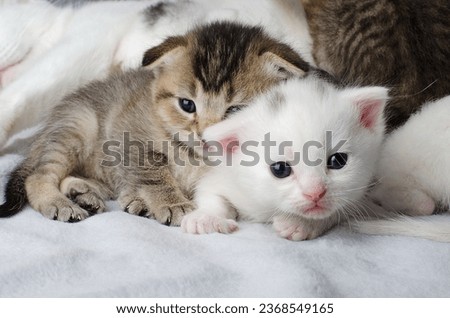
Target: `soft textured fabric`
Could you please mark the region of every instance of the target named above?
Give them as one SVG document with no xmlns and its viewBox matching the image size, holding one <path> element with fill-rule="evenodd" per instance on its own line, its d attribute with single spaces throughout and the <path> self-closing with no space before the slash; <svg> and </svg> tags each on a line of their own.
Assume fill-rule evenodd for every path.
<svg viewBox="0 0 450 318">
<path fill-rule="evenodd" d="M 380 237 L 355 234 L 345 228 L 337 228 L 315 241 L 291 242 L 278 237 L 269 225 L 255 224 L 242 224 L 239 231 L 230 235 L 216 234 L 197 236 L 183 233 L 180 228 L 172 228 L 161 225 L 155 221 L 119 212 L 116 202 L 109 202 L 109 211 L 73 225 L 49 220 L 29 208 L 9 219 L 0 219 L 0 297 L 450 297 L 450 244 L 405 237 Z M 0 157 L 0 193 L 4 193 L 4 186 L 9 172 L 20 159 L 16 154 Z M 434 216 L 448 219 L 450 216 Z"/>
</svg>

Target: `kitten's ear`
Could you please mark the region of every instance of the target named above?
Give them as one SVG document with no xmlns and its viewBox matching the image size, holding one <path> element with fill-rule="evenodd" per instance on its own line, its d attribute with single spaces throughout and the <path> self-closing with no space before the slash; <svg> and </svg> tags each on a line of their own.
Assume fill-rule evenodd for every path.
<svg viewBox="0 0 450 318">
<path fill-rule="evenodd" d="M 277 43 L 271 46 L 268 50 L 261 55 L 261 56 L 268 71 L 275 76 L 279 77 L 282 79 L 288 79 L 294 77 L 300 78 L 305 76 L 310 69 L 310 65 L 299 56 L 292 48 L 285 44 Z"/>
<path fill-rule="evenodd" d="M 174 36 L 168 38 L 161 44 L 146 51 L 143 58 L 142 62 L 142 66 L 147 67 L 154 68 L 164 64 L 169 64 L 181 54 L 182 49 L 186 47 L 187 41 L 185 37 L 181 36 Z"/>
<path fill-rule="evenodd" d="M 245 128 L 248 122 L 247 117 L 249 116 L 244 116 L 240 113 L 235 115 L 230 118 L 209 127 L 204 131 L 202 136 L 204 140 L 208 146 L 213 147 L 220 148 L 220 154 L 234 153 L 238 151 L 240 146 L 241 132 L 243 128 Z"/>
<path fill-rule="evenodd" d="M 347 99 L 354 105 L 359 113 L 359 119 L 360 123 L 364 128 L 371 129 L 378 127 L 379 125 L 383 125 L 383 112 L 388 100 L 388 89 L 383 87 L 367 87 L 363 88 L 358 88 L 347 90 L 344 94 Z"/>
</svg>

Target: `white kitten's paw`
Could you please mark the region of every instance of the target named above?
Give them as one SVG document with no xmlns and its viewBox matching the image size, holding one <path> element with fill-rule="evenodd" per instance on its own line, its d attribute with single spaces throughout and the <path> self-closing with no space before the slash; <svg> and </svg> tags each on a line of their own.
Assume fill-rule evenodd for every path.
<svg viewBox="0 0 450 318">
<path fill-rule="evenodd" d="M 281 217 L 275 217 L 273 221 L 273 226 L 276 231 L 280 236 L 289 240 L 296 241 L 300 241 L 309 239 L 314 238 L 312 235 L 312 231 L 309 229 L 297 219 Z"/>
<path fill-rule="evenodd" d="M 223 217 L 213 215 L 204 213 L 199 211 L 195 211 L 186 215 L 185 215 L 181 222 L 181 226 L 184 232 L 192 234 L 205 234 L 212 233 L 216 232 L 226 234 L 234 232 L 238 229 L 238 225 L 236 221 L 231 219 L 227 219 Z"/>
</svg>

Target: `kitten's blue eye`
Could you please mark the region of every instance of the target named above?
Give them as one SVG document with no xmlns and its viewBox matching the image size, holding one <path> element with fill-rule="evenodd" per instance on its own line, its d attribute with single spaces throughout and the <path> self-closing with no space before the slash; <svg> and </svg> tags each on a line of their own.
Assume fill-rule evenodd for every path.
<svg viewBox="0 0 450 318">
<path fill-rule="evenodd" d="M 276 177 L 279 178 L 285 178 L 291 175 L 292 171 L 292 169 L 290 165 L 288 163 L 284 162 L 276 162 L 270 166 L 272 174 Z"/>
<path fill-rule="evenodd" d="M 328 169 L 333 169 L 338 170 L 343 168 L 347 163 L 348 159 L 348 155 L 345 153 L 335 153 L 328 158 L 327 165 Z"/>
<path fill-rule="evenodd" d="M 180 108 L 184 111 L 188 113 L 192 113 L 196 112 L 196 106 L 194 102 L 194 101 L 187 99 L 180 98 L 179 100 L 179 104 Z"/>
</svg>

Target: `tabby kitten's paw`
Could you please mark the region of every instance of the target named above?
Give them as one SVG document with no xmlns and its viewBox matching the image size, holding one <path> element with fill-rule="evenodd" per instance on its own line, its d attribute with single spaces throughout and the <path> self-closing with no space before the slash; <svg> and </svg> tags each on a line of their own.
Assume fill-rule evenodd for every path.
<svg viewBox="0 0 450 318">
<path fill-rule="evenodd" d="M 124 208 L 123 208 L 125 212 L 135 215 L 140 216 L 146 217 L 150 217 L 151 215 L 147 206 L 145 202 L 142 198 L 137 197 L 133 199 L 129 202 L 130 203 L 125 204 Z M 119 204 L 120 202 L 121 201 L 119 197 Z"/>
<path fill-rule="evenodd" d="M 164 205 L 159 207 L 155 207 L 149 204 L 142 198 L 136 197 L 129 203 L 124 208 L 125 212 L 136 215 L 156 219 L 160 223 L 169 226 L 179 226 L 184 215 L 190 212 L 194 209 L 194 205 L 190 202 L 186 202 L 177 204 L 169 205 Z"/>
<path fill-rule="evenodd" d="M 69 200 L 65 198 L 58 198 L 53 200 L 49 200 L 44 204 L 37 208 L 44 216 L 50 219 L 66 222 L 77 222 L 85 219 L 89 217 L 89 213 L 85 210 L 73 203 Z"/>
<path fill-rule="evenodd" d="M 153 209 L 154 217 L 161 223 L 166 225 L 175 226 L 180 226 L 184 216 L 194 210 L 194 206 L 193 203 L 188 201 L 189 202 L 178 203 L 180 204 L 167 205 L 163 206 Z"/>
<path fill-rule="evenodd" d="M 94 192 L 89 191 L 85 193 L 78 192 L 74 190 L 70 192 L 69 197 L 72 201 L 85 210 L 89 212 L 90 215 L 93 215 L 104 212 L 106 209 L 106 205 L 104 201 Z"/>
<path fill-rule="evenodd" d="M 90 182 L 83 179 L 72 177 L 68 177 L 64 179 L 60 186 L 61 190 L 66 196 L 83 209 L 89 212 L 90 215 L 93 215 L 104 212 L 106 209 L 106 205 L 98 188 Z"/>
<path fill-rule="evenodd" d="M 181 226 L 184 232 L 192 234 L 207 234 L 217 232 L 226 234 L 234 232 L 238 229 L 238 225 L 235 220 L 229 219 L 219 216 L 211 215 L 197 210 L 191 213 L 186 215 L 181 222 Z"/>
</svg>

